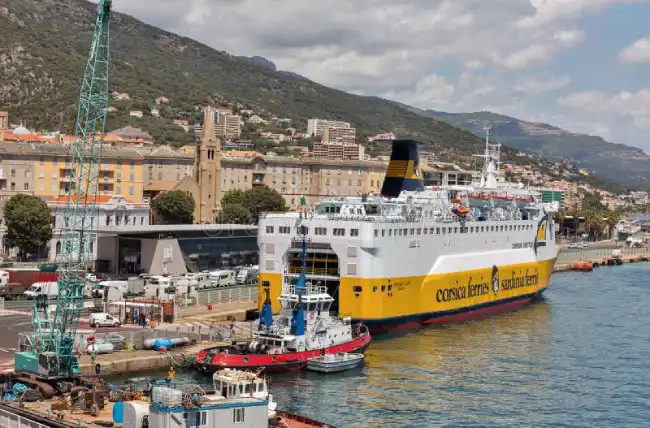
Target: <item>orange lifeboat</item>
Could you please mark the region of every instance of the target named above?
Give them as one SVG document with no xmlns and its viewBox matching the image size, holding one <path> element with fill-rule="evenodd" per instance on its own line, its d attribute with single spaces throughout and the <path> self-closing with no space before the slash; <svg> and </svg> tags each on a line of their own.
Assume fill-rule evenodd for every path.
<svg viewBox="0 0 650 428">
<path fill-rule="evenodd" d="M 454 204 L 459 204 L 459 205 L 463 204 L 463 201 L 459 199 L 455 198 L 457 199 L 453 199 L 452 202 Z"/>
<path fill-rule="evenodd" d="M 457 210 L 458 215 L 464 216 L 465 215 L 470 212 L 469 208 L 468 208 L 464 206 L 459 206 Z"/>
</svg>

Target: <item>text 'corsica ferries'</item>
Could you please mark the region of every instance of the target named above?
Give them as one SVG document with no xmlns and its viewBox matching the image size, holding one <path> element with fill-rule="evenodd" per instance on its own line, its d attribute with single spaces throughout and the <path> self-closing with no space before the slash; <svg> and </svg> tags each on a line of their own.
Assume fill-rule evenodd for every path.
<svg viewBox="0 0 650 428">
<path fill-rule="evenodd" d="M 280 310 L 277 299 L 286 284 L 292 283 L 301 272 L 298 224 L 307 229 L 309 236 L 306 272 L 308 280 L 325 287 L 334 300 L 332 309 L 356 322 L 361 322 L 375 332 L 440 322 L 449 322 L 520 307 L 540 295 L 547 287 L 557 255 L 552 216 L 558 205 L 541 203 L 520 185 L 508 187 L 498 182 L 500 144 L 490 144 L 488 136 L 486 143 L 485 161 L 480 183 L 475 186 L 456 186 L 424 188 L 416 142 L 411 140 L 394 140 L 381 196 L 349 197 L 321 201 L 306 213 L 269 213 L 262 216 L 259 224 L 260 284 L 270 286 L 274 313 Z"/>
</svg>

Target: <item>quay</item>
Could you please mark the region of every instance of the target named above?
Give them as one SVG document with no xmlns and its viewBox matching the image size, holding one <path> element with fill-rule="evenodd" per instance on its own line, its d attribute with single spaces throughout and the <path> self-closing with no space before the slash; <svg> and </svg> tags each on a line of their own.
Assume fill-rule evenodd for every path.
<svg viewBox="0 0 650 428">
<path fill-rule="evenodd" d="M 588 249 L 574 250 L 568 251 L 561 249 L 558 254 L 558 258 L 552 272 L 581 271 L 588 271 L 603 266 L 611 266 L 626 263 L 646 262 L 650 260 L 650 248 L 625 248 L 603 249 Z M 620 252 L 620 255 L 615 255 L 614 251 Z"/>
</svg>

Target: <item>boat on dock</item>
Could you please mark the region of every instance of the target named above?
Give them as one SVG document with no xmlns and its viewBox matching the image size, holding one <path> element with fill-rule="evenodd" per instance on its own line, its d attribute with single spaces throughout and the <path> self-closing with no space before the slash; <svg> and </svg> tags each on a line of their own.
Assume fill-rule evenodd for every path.
<svg viewBox="0 0 650 428">
<path fill-rule="evenodd" d="M 306 367 L 308 360 L 328 354 L 347 353 L 363 353 L 372 340 L 368 329 L 360 323 L 353 323 L 350 318 L 341 318 L 329 312 L 334 301 L 326 287 L 308 282 L 305 275 L 307 239 L 305 229 L 297 226 L 302 232 L 302 242 L 303 272 L 293 284 L 288 279 L 278 299 L 282 308 L 278 316 L 273 316 L 269 284 L 261 284 L 266 295 L 257 330 L 250 341 L 219 346 L 199 352 L 193 366 L 201 372 L 212 373 L 223 368 L 234 368 L 246 370 L 258 370 L 266 372 L 298 370 Z"/>
<path fill-rule="evenodd" d="M 302 416 L 278 410 L 278 406 L 269 391 L 267 379 L 259 373 L 230 369 L 222 369 L 213 374 L 212 390 L 206 390 L 198 386 L 178 387 L 171 383 L 167 385 L 154 383 L 149 396 L 140 392 L 121 390 L 119 394 L 83 394 L 85 406 L 71 397 L 64 396 L 32 402 L 0 401 L 0 426 L 10 426 L 2 422 L 21 419 L 23 426 L 36 426 L 62 428 L 79 428 L 95 426 L 118 426 L 124 428 L 135 428 L 179 426 L 210 428 L 237 428 L 243 426 L 253 428 L 279 427 L 294 428 L 332 427 L 321 422 Z M 88 400 L 98 405 L 96 411 L 88 411 Z M 105 400 L 109 395 L 111 400 Z"/>
<path fill-rule="evenodd" d="M 358 353 L 338 353 L 336 354 L 328 354 L 308 360 L 307 365 L 307 370 L 323 373 L 331 373 L 340 372 L 356 368 L 364 361 L 364 354 Z"/>
</svg>

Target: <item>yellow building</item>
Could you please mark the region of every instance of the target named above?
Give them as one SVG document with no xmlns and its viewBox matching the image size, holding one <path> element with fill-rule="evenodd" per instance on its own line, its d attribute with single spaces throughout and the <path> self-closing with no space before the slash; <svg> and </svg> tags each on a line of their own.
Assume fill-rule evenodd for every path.
<svg viewBox="0 0 650 428">
<path fill-rule="evenodd" d="M 72 171 L 72 166 L 70 162 L 70 145 L 56 145 L 12 143 L 0 143 L 0 159 L 4 170 L 11 171 L 17 169 L 11 165 L 29 165 L 21 182 L 22 188 L 17 188 L 17 177 L 13 180 L 7 179 L 6 189 L 29 192 L 45 199 L 56 199 L 59 195 L 64 194 L 73 186 Z M 101 163 L 98 167 L 99 179 L 99 185 L 98 194 L 107 196 L 122 195 L 129 202 L 137 203 L 143 201 L 143 156 L 133 149 L 115 148 L 105 148 L 103 150 Z M 3 182 L 0 178 L 0 189 Z"/>
<path fill-rule="evenodd" d="M 137 149 L 139 153 L 143 156 L 144 192 L 144 196 L 153 200 L 159 193 L 170 190 L 186 177 L 193 177 L 194 173 L 194 153 L 189 154 L 181 151 L 174 150 L 165 146 L 148 149 Z"/>
</svg>

